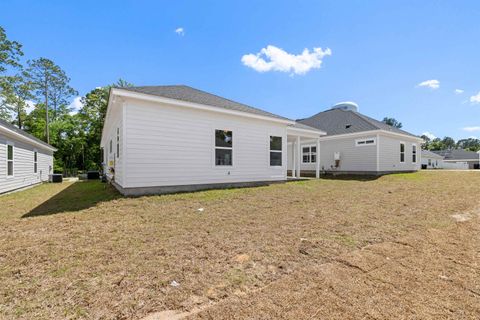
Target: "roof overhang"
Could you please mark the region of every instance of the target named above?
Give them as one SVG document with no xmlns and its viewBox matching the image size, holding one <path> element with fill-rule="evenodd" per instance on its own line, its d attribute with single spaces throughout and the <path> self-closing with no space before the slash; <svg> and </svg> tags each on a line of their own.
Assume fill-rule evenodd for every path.
<svg viewBox="0 0 480 320">
<path fill-rule="evenodd" d="M 379 129 L 381 130 L 374 130 L 364 131 L 352 133 L 327 136 L 322 137 L 321 140 L 324 141 L 341 139 L 359 137 L 370 135 L 373 135 L 380 134 L 389 136 L 394 137 L 400 139 L 413 140 L 419 143 L 423 143 L 424 141 L 422 138 L 409 135 L 383 130 Z"/>
<path fill-rule="evenodd" d="M 312 129 L 312 130 L 304 128 L 300 128 L 289 126 L 287 128 L 287 135 L 291 135 L 304 137 L 313 138 L 318 138 L 326 135 L 326 132 L 319 130 Z"/>
<path fill-rule="evenodd" d="M 13 130 L 12 130 L 0 125 L 0 131 L 14 138 L 28 143 L 37 147 L 55 152 L 57 149 L 52 146 L 42 143 L 39 142 L 34 139 L 32 139 Z"/>
<path fill-rule="evenodd" d="M 226 114 L 269 121 L 280 123 L 289 124 L 295 124 L 294 120 L 272 117 L 245 112 L 234 110 L 223 109 L 220 107 L 213 106 L 180 100 L 162 97 L 143 93 L 134 92 L 126 90 L 122 90 L 121 88 L 111 88 L 111 95 L 121 96 L 122 97 L 162 103 L 188 108 L 200 110 L 210 111 L 218 113 Z"/>
</svg>

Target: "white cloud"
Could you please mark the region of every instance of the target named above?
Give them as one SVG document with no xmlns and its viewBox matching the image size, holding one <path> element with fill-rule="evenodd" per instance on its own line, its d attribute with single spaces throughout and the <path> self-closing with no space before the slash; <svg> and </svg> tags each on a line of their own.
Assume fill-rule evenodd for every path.
<svg viewBox="0 0 480 320">
<path fill-rule="evenodd" d="M 440 85 L 440 82 L 438 80 L 432 79 L 434 80 L 427 80 L 422 82 L 417 85 L 417 87 L 427 87 L 432 89 L 433 90 L 438 89 Z"/>
<path fill-rule="evenodd" d="M 331 50 L 328 48 L 324 50 L 321 48 L 313 48 L 312 52 L 305 48 L 302 53 L 297 55 L 288 53 L 282 49 L 269 44 L 267 47 L 262 49 L 258 54 L 247 54 L 242 56 L 241 60 L 244 65 L 253 69 L 259 72 L 277 71 L 282 72 L 290 72 L 299 75 L 304 75 L 312 69 L 320 68 L 324 57 L 332 54 Z"/>
<path fill-rule="evenodd" d="M 455 94 L 459 95 L 457 94 L 461 94 L 465 91 L 461 89 L 455 89 L 454 93 L 455 91 Z"/>
<path fill-rule="evenodd" d="M 435 139 L 436 138 L 437 138 L 433 133 L 429 132 L 425 132 L 421 134 L 427 137 L 431 140 Z"/>
<path fill-rule="evenodd" d="M 71 115 L 78 113 L 78 112 L 83 106 L 81 99 L 83 97 L 78 96 L 76 97 L 75 97 L 69 106 L 70 110 L 71 108 L 70 114 L 73 114 Z"/>
<path fill-rule="evenodd" d="M 479 92 L 475 95 L 470 97 L 470 102 L 473 103 L 480 103 L 480 92 Z"/>
<path fill-rule="evenodd" d="M 480 126 L 470 126 L 472 127 L 467 127 L 461 128 L 465 131 L 469 132 L 473 132 L 480 131 Z"/>
<path fill-rule="evenodd" d="M 185 32 L 184 28 L 182 27 L 177 27 L 179 28 L 175 29 L 175 33 L 181 36 L 184 36 Z"/>
<path fill-rule="evenodd" d="M 34 102 L 30 100 L 26 100 L 26 105 L 27 103 L 26 109 L 26 113 L 29 114 L 35 109 L 35 104 Z"/>
</svg>

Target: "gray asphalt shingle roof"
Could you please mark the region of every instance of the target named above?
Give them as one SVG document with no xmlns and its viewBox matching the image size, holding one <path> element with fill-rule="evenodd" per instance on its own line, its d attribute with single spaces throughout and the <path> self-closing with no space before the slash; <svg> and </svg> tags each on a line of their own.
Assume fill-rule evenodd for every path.
<svg viewBox="0 0 480 320">
<path fill-rule="evenodd" d="M 422 155 L 422 159 L 423 157 L 428 158 L 439 158 L 443 159 L 443 156 L 436 153 L 428 150 L 424 150 L 422 149 L 421 153 Z"/>
<path fill-rule="evenodd" d="M 479 154 L 473 151 L 469 151 L 461 149 L 454 149 L 452 150 L 444 150 L 432 151 L 435 153 L 444 157 L 445 160 L 479 160 Z"/>
<path fill-rule="evenodd" d="M 288 120 L 293 121 L 293 120 L 253 107 L 237 102 L 209 93 L 184 85 L 169 85 L 165 86 L 148 86 L 126 87 L 117 88 L 120 89 L 167 98 L 206 105 L 230 110 L 243 112 L 262 116 L 271 117 L 283 120 Z"/>
<path fill-rule="evenodd" d="M 309 118 L 296 120 L 302 123 L 324 131 L 326 132 L 328 136 L 360 132 L 374 130 L 383 130 L 415 137 L 417 136 L 374 119 L 354 111 L 338 109 L 331 109 L 319 113 Z"/>
<path fill-rule="evenodd" d="M 0 126 L 3 127 L 4 127 L 21 135 L 40 144 L 49 148 L 54 148 L 54 147 L 41 140 L 26 132 L 20 129 L 8 122 L 2 119 L 0 119 Z"/>
</svg>

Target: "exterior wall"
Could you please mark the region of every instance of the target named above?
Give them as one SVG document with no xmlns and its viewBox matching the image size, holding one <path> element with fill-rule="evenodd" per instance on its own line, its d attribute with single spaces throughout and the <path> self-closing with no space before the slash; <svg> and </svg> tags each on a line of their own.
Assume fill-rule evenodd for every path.
<svg viewBox="0 0 480 320">
<path fill-rule="evenodd" d="M 121 186 L 124 186 L 124 174 L 123 170 L 124 168 L 123 164 L 125 156 L 123 145 L 124 134 L 123 121 L 124 123 L 123 114 L 123 109 L 124 107 L 122 103 L 118 103 L 113 105 L 111 116 L 109 120 L 108 127 L 105 127 L 105 131 L 106 135 L 105 144 L 101 146 L 103 148 L 104 170 L 110 180 L 114 176 L 115 182 Z M 117 153 L 117 128 L 119 131 L 119 153 Z M 112 174 L 110 168 L 114 168 L 114 174 Z M 110 151 L 110 141 L 112 141 L 112 147 Z"/>
<path fill-rule="evenodd" d="M 277 181 L 286 179 L 286 124 L 279 123 L 180 107 L 165 104 L 128 99 L 126 103 L 125 116 L 126 139 L 125 178 L 122 186 L 126 188 L 164 186 L 171 186 L 258 181 Z M 215 129 L 225 129 L 233 131 L 233 166 L 214 166 L 214 140 Z M 282 166 L 271 167 L 269 161 L 269 135 L 282 136 Z"/>
<path fill-rule="evenodd" d="M 443 163 L 443 167 L 444 169 L 463 170 L 468 170 L 469 168 L 469 164 L 466 162 L 452 162 L 448 161 Z"/>
<path fill-rule="evenodd" d="M 432 157 L 427 157 L 423 156 L 421 160 L 421 164 L 427 166 L 427 169 L 440 169 L 444 167 L 443 164 L 443 159 L 436 158 Z M 430 159 L 430 163 L 429 165 L 429 161 Z"/>
<path fill-rule="evenodd" d="M 49 176 L 52 172 L 53 168 L 53 152 L 28 144 L 28 143 L 9 136 L 0 134 L 0 193 L 2 193 L 29 186 L 45 181 L 48 181 Z M 7 142 L 14 145 L 14 162 L 13 177 L 7 176 Z M 37 173 L 34 173 L 34 151 L 37 151 Z"/>
<path fill-rule="evenodd" d="M 379 148 L 380 151 L 379 156 L 379 171 L 391 172 L 394 171 L 415 171 L 420 169 L 421 165 L 421 148 L 419 143 L 414 140 L 409 140 L 408 138 L 398 137 L 393 137 L 386 135 L 380 135 Z M 405 162 L 400 162 L 400 142 L 405 142 Z M 417 144 L 417 159 L 416 163 L 412 163 L 412 145 Z"/>
</svg>

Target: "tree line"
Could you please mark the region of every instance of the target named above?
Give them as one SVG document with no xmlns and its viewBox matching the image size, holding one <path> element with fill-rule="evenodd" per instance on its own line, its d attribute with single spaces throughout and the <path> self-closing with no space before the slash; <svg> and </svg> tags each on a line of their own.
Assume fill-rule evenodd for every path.
<svg viewBox="0 0 480 320">
<path fill-rule="evenodd" d="M 24 54 L 20 42 L 9 40 L 4 29 L 0 26 L 0 117 L 21 129 L 46 142 L 58 149 L 54 156 L 54 172 L 61 172 L 74 168 L 87 170 L 100 169 L 101 162 L 100 145 L 101 134 L 108 101 L 109 90 L 112 85 L 94 89 L 81 98 L 82 106 L 79 110 L 74 110 L 69 106 L 72 98 L 78 96 L 78 92 L 70 85 L 70 79 L 64 70 L 52 60 L 44 57 L 29 59 L 22 63 Z M 126 81 L 120 80 L 113 86 L 131 86 Z"/>
</svg>

